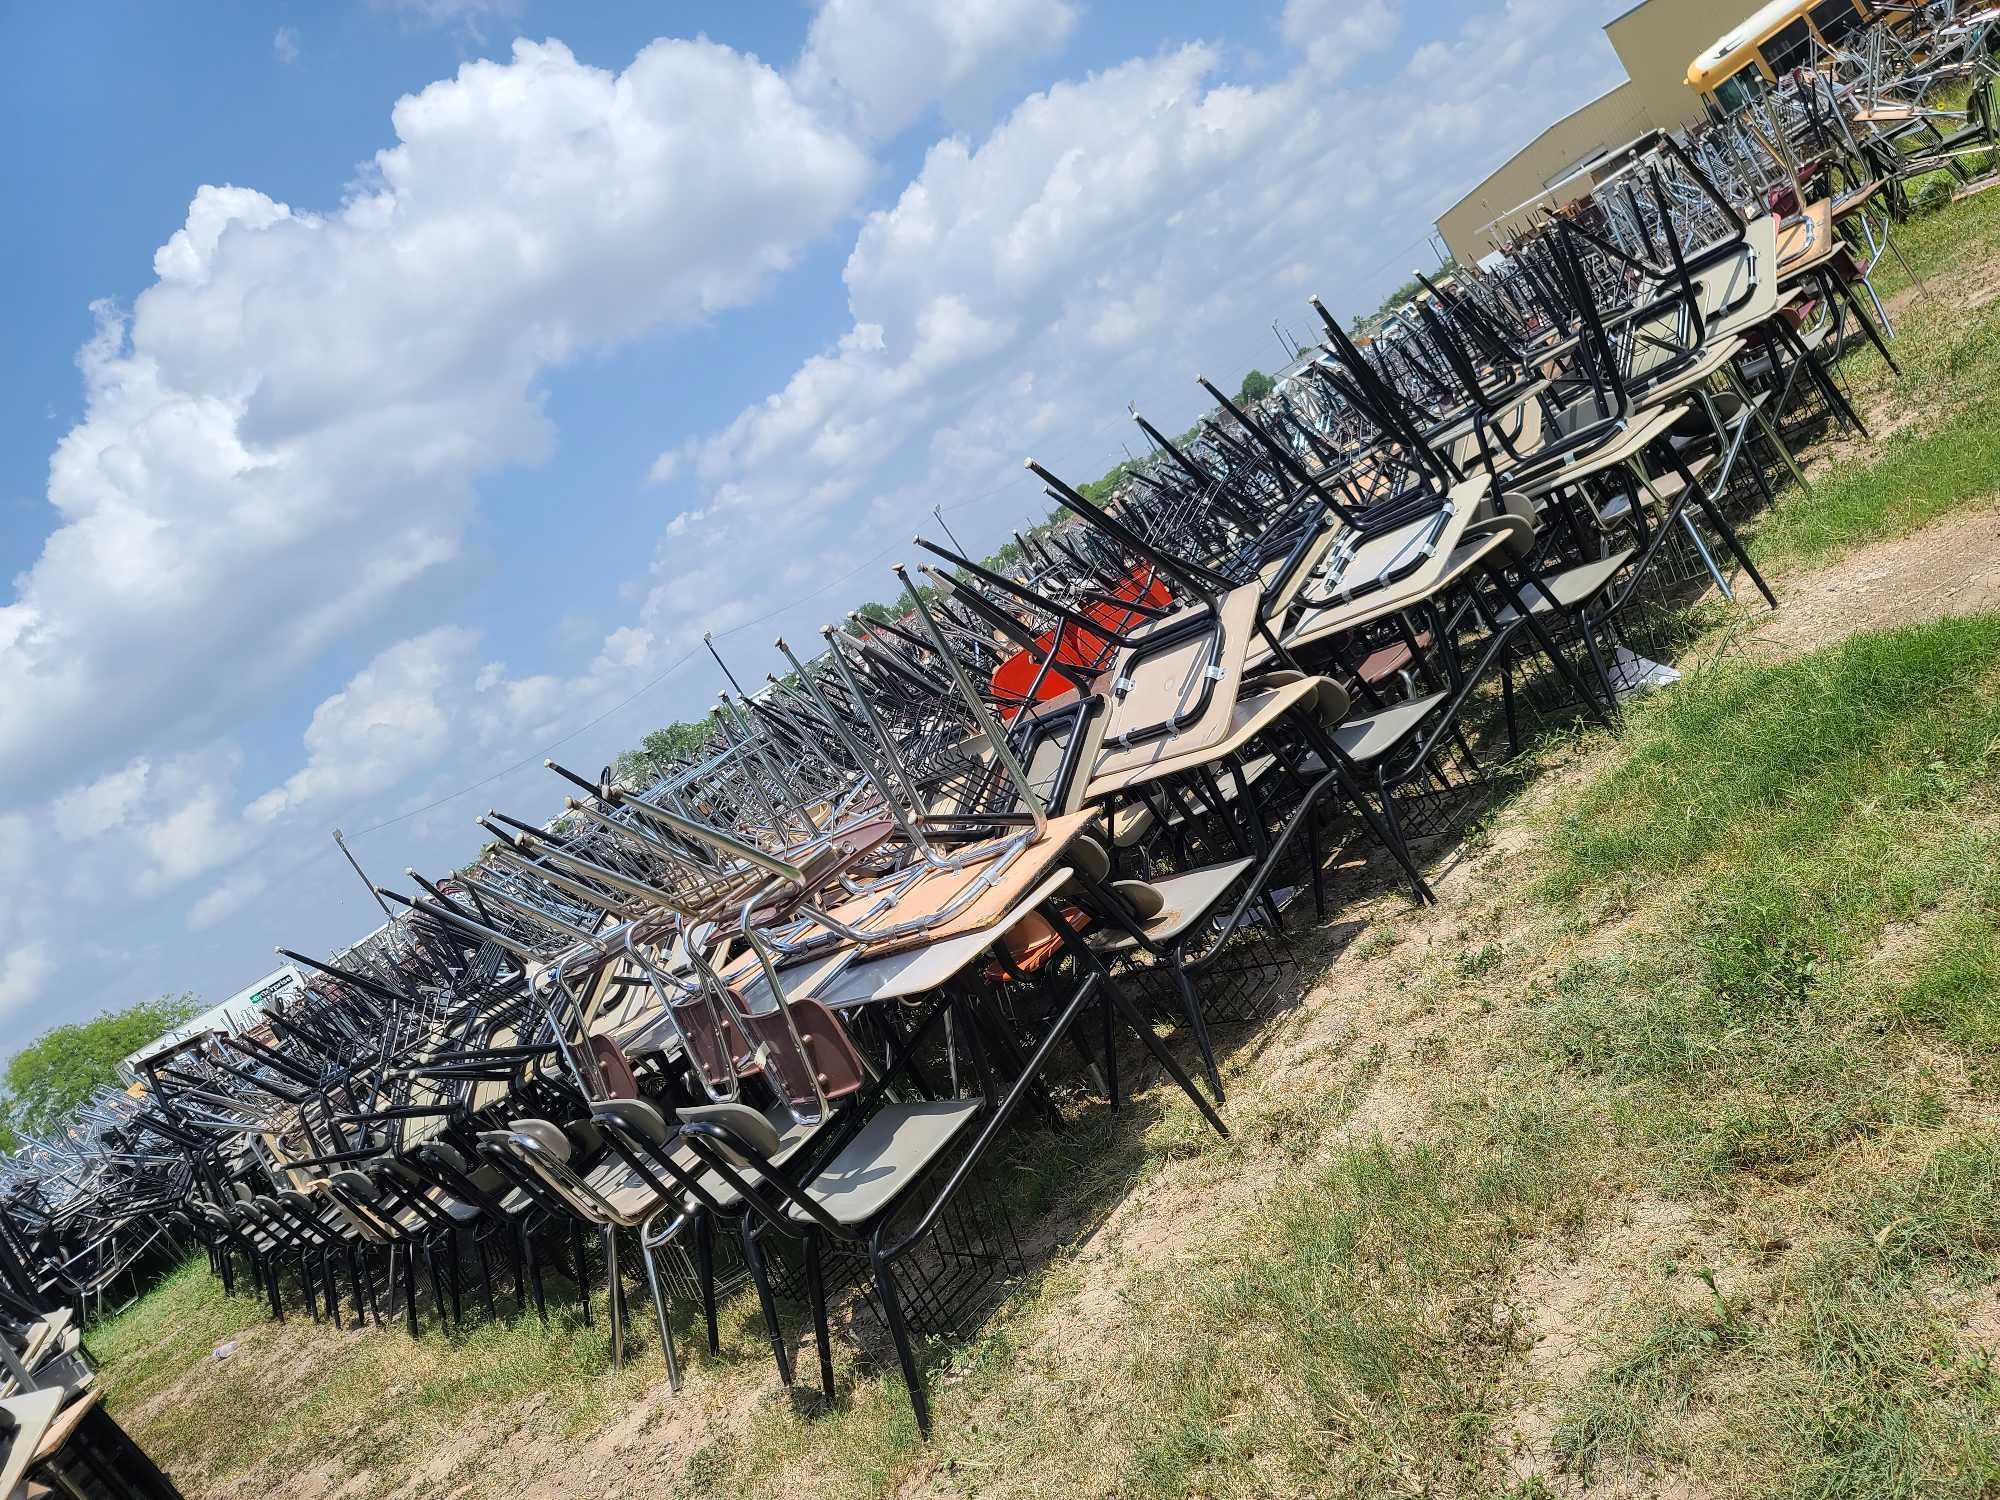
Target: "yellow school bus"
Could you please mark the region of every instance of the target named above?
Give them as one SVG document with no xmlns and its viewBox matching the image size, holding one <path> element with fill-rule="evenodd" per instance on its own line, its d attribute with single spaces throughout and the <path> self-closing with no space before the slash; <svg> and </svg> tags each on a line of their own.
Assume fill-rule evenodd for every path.
<svg viewBox="0 0 2000 1500">
<path fill-rule="evenodd" d="M 1868 0 L 1772 0 L 1697 56 L 1688 69 L 1687 82 L 1693 90 L 1723 114 L 1734 114 L 1784 73 L 1811 61 L 1815 40 L 1834 46 L 1876 17 Z"/>
</svg>

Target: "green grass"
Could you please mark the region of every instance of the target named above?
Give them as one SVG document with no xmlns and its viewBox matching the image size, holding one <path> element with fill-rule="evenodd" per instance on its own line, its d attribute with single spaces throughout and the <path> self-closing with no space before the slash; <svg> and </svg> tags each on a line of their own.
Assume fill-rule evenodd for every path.
<svg viewBox="0 0 2000 1500">
<path fill-rule="evenodd" d="M 1554 834 L 1545 891 L 1552 900 L 1571 901 L 1604 883 L 1722 865 L 1746 874 L 1776 870 L 1859 840 L 1885 859 L 1904 819 L 1964 795 L 1990 770 L 2000 732 L 2000 703 L 1991 682 L 2000 665 L 2000 617 L 1982 616 L 1851 638 L 1838 646 L 1774 666 L 1728 661 L 1637 711 L 1617 767 L 1571 803 Z M 1771 919 L 1751 895 L 1718 891 L 1718 897 L 1748 919 L 1750 937 L 1767 937 Z M 1713 951 L 1719 965 L 1729 963 L 1725 941 Z"/>
<path fill-rule="evenodd" d="M 633 1333 L 624 1370 L 611 1369 L 600 1289 L 595 1327 L 585 1327 L 563 1282 L 550 1280 L 552 1324 L 545 1330 L 532 1313 L 510 1316 L 504 1295 L 499 1319 L 469 1318 L 464 1330 L 445 1338 L 432 1326 L 413 1344 L 396 1329 L 335 1330 L 308 1321 L 295 1287 L 286 1282 L 287 1325 L 269 1323 L 266 1304 L 248 1295 L 226 1298 L 202 1260 L 180 1268 L 133 1308 L 91 1329 L 89 1345 L 105 1366 L 108 1402 L 121 1417 L 142 1409 L 175 1382 L 185 1383 L 170 1420 L 144 1422 L 145 1440 L 156 1458 L 180 1477 L 212 1483 L 259 1467 L 291 1473 L 331 1462 L 337 1477 L 364 1471 L 406 1473 L 420 1467 L 468 1421 L 537 1400 L 539 1419 L 556 1438 L 587 1432 L 655 1383 L 657 1347 L 642 1320 Z M 230 1360 L 216 1361 L 211 1351 L 229 1339 L 239 1343 Z M 744 1309 L 737 1308 L 731 1322 L 739 1338 Z"/>
<path fill-rule="evenodd" d="M 1290 1493 L 1401 1494 L 1416 1473 L 1454 1484 L 1479 1476 L 1514 1332 L 1504 1302 L 1516 1242 L 1570 1216 L 1578 1120 L 1520 1099 L 1501 1110 L 1465 1109 L 1434 1139 L 1399 1149 L 1366 1135 L 1288 1173 L 1221 1237 L 1190 1237 L 1118 1299 L 1115 1341 L 1080 1328 L 1081 1347 L 1056 1356 L 1023 1336 L 1086 1291 L 1088 1283 L 1060 1264 L 938 1376 L 939 1435 L 929 1449 L 917 1449 L 906 1406 L 890 1382 L 871 1376 L 808 1428 L 773 1408 L 741 1432 L 707 1443 L 685 1464 L 681 1482 L 691 1494 L 726 1495 L 805 1482 L 830 1495 L 891 1493 L 912 1462 L 955 1476 L 979 1495 L 1062 1493 L 1148 1497 Z M 1187 1186 L 1218 1183 L 1276 1147 L 1289 1156 L 1340 1126 L 1378 1073 L 1383 1055 L 1373 1048 L 1314 1087 L 1239 1105 L 1230 1142 L 1186 1130 L 1194 1111 L 1176 1106 L 1147 1132 L 1179 1154 Z"/>
<path fill-rule="evenodd" d="M 1266 1213 L 1239 1227 L 1240 1237 L 1179 1268 L 1132 1307 L 1131 1351 L 1114 1365 L 1109 1382 L 1059 1383 L 1053 1409 L 1006 1445 L 1008 1456 L 1041 1461 L 1087 1490 L 1135 1497 L 1288 1493 L 1393 1494 L 1420 1480 L 1449 1485 L 1476 1478 L 1483 1468 L 1493 1409 L 1510 1363 L 1513 1330 L 1504 1299 L 1516 1242 L 1568 1213 L 1576 1122 L 1523 1105 L 1461 1118 L 1431 1141 L 1401 1149 L 1364 1138 L 1284 1186 Z M 1106 1410 L 1105 1388 L 1120 1394 Z"/>
<path fill-rule="evenodd" d="M 1892 923 L 1925 924 L 1983 898 L 1996 849 L 1994 835 L 1976 820 L 2000 745 L 2000 617 L 1978 616 L 1860 637 L 1781 665 L 1724 664 L 1636 713 L 1615 764 L 1573 800 L 1552 831 L 1541 890 L 1552 904 L 1645 909 L 1646 939 L 1579 959 L 1557 973 L 1528 1029 L 1545 1056 L 1626 1090 L 1633 1130 L 1657 1160 L 1663 1186 L 1726 1191 L 1735 1173 L 1796 1176 L 1828 1150 L 1899 1127 L 1924 1127 L 1940 1119 L 1943 1087 L 1922 1052 L 1930 1045 L 1988 1048 L 1998 1038 L 1992 992 L 1980 984 L 1992 945 L 1949 940 L 1903 995 L 1886 1002 L 1868 961 Z"/>
<path fill-rule="evenodd" d="M 1898 1011 L 1909 1019 L 1937 1027 L 1956 1045 L 1974 1057 L 2000 1057 L 2000 934 L 1990 910 L 1983 908 L 1953 912 L 1939 923 L 1910 982 L 1894 1000 Z"/>
<path fill-rule="evenodd" d="M 2000 934 L 1993 923 L 1996 843 L 1984 815 L 2000 734 L 2000 619 L 1974 616 L 1864 637 L 1778 665 L 1730 664 L 1703 674 L 1635 714 L 1617 755 L 1554 823 L 1540 886 L 1544 901 L 1627 913 L 1642 935 L 1560 969 L 1524 1032 L 1524 1045 L 1575 1078 L 1616 1091 L 1615 1132 L 1660 1192 L 1787 1226 L 1810 1247 L 1771 1278 L 1756 1308 L 1676 1306 L 1637 1323 L 1565 1400 L 1557 1443 L 1575 1469 L 1705 1465 L 1732 1492 L 1792 1496 L 1974 1496 L 2000 1484 L 2000 1385 L 1942 1312 L 1944 1293 L 1991 1286 L 2000 1244 L 2000 1153 L 1986 1136 L 1954 1133 L 1952 1092 L 1988 1097 L 2000 1053 Z M 1878 961 L 1877 952 L 1893 924 L 1907 924 L 1909 955 Z"/>
<path fill-rule="evenodd" d="M 1558 1445 L 1575 1472 L 1587 1475 L 1606 1465 L 1644 1472 L 1664 1462 L 1706 1470 L 1717 1491 L 1814 1500 L 1981 1496 L 2000 1486 L 2000 1386 L 1989 1357 L 1966 1345 L 1947 1310 L 1950 1291 L 1989 1284 L 2000 1215 L 2000 1158 L 1988 1140 L 1960 1137 L 1829 1208 L 1837 1227 L 1794 1267 L 1775 1276 L 1755 1309 L 1714 1295 L 1704 1308 L 1675 1307 L 1646 1320 L 1571 1393 L 1558 1428 Z"/>
<path fill-rule="evenodd" d="M 1761 564 L 1818 564 L 1863 542 L 1903 535 L 1959 510 L 2000 497 L 2000 436 L 1995 436 L 2000 404 L 1987 402 L 1950 416 L 1936 428 L 1899 430 L 1886 440 L 1880 459 L 1819 476 L 1810 497 L 1794 494 L 1758 528 L 1755 555 Z"/>
<path fill-rule="evenodd" d="M 1672 1418 L 1686 1415 L 1716 1361 L 1744 1344 L 1752 1330 L 1717 1294 L 1712 1307 L 1694 1311 L 1676 1307 L 1660 1314 L 1613 1358 L 1598 1366 L 1566 1402 L 1555 1433 L 1555 1447 L 1571 1470 L 1586 1477 L 1607 1464 L 1630 1467 L 1656 1460 L 1685 1458 L 1684 1448 L 1666 1435 Z"/>
</svg>

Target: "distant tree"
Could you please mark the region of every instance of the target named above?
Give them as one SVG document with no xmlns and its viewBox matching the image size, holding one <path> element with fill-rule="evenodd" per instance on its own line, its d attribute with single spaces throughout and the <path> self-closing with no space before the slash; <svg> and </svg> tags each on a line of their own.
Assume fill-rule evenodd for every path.
<svg viewBox="0 0 2000 1500">
<path fill-rule="evenodd" d="M 1372 319 L 1366 320 L 1371 328 L 1393 311 L 1426 295 L 1426 290 L 1421 280 L 1414 277 L 1388 294 Z M 1455 258 L 1448 258 L 1436 273 L 1427 273 L 1433 284 L 1440 284 L 1460 270 Z"/>
<path fill-rule="evenodd" d="M 846 628 L 848 633 L 858 638 L 864 633 L 862 621 L 880 625 L 894 624 L 901 614 L 901 610 L 878 602 L 872 601 L 861 606 L 853 613 L 861 619 L 848 621 Z"/>
<path fill-rule="evenodd" d="M 178 997 L 166 995 L 114 1012 L 109 1010 L 89 1021 L 55 1027 L 22 1049 L 5 1065 L 5 1104 L 0 1106 L 0 1143 L 12 1150 L 21 1136 L 47 1134 L 100 1086 L 119 1083 L 117 1065 L 127 1056 L 198 1015 L 204 1007 L 194 994 L 186 993 Z"/>
<path fill-rule="evenodd" d="M 1384 315 L 1397 308 L 1414 301 L 1425 291 L 1420 281 L 1413 278 L 1398 287 L 1386 296 L 1378 312 Z"/>
<path fill-rule="evenodd" d="M 1108 505 L 1124 482 L 1127 476 L 1138 465 L 1131 460 L 1116 466 L 1098 480 L 1077 487 L 1077 493 L 1088 502 L 1101 509 Z"/>
<path fill-rule="evenodd" d="M 1238 406 L 1249 406 L 1269 395 L 1275 388 L 1275 379 L 1254 368 L 1244 377 L 1237 395 Z"/>
<path fill-rule="evenodd" d="M 621 753 L 612 762 L 613 775 L 624 782 L 638 782 L 664 774 L 672 765 L 696 752 L 707 742 L 712 730 L 710 720 L 675 723 L 648 733 L 638 748 Z"/>
</svg>

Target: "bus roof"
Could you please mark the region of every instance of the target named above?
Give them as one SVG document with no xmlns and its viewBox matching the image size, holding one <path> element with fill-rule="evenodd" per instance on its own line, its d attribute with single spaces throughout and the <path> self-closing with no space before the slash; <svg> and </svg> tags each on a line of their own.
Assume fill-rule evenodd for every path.
<svg viewBox="0 0 2000 1500">
<path fill-rule="evenodd" d="M 1765 40 L 1814 8 L 1815 0 L 1771 0 L 1699 54 L 1689 66 L 1687 80 L 1689 87 L 1700 93 L 1708 92 L 1712 84 L 1734 75 Z"/>
</svg>

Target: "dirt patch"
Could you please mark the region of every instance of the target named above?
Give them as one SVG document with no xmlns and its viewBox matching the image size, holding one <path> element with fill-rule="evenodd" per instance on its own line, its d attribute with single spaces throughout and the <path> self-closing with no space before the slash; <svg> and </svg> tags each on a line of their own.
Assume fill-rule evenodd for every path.
<svg viewBox="0 0 2000 1500">
<path fill-rule="evenodd" d="M 1861 414 L 1869 435 L 1865 438 L 1844 429 L 1816 444 L 1810 456 L 1800 459 L 1810 482 L 1820 484 L 1842 470 L 1869 465 L 1883 450 L 1883 444 L 1904 430 L 1922 427 L 1937 418 L 1934 410 L 1906 403 L 1902 387 L 1893 387 L 1863 402 Z"/>
<path fill-rule="evenodd" d="M 1910 535 L 1866 549 L 1825 568 L 1797 576 L 1780 586 L 1781 609 L 1756 616 L 1744 643 L 1755 654 L 1778 658 L 1832 644 L 1855 634 L 2000 609 L 2000 509 L 1985 507 L 1944 519 Z"/>
<path fill-rule="evenodd" d="M 1714 1295 L 1695 1272 L 1711 1274 L 1725 1300 L 1748 1276 L 1724 1226 L 1678 1202 L 1642 1197 L 1622 1205 L 1615 1221 L 1573 1252 L 1556 1245 L 1529 1261 L 1517 1278 L 1504 1308 L 1517 1328 L 1524 1369 L 1523 1399 L 1496 1427 L 1512 1449 L 1511 1480 L 1568 1481 L 1553 1441 L 1564 1401 L 1642 1317 L 1656 1315 L 1663 1306 L 1699 1307 Z M 1665 1494 L 1673 1491 L 1655 1488 L 1625 1493 Z M 1593 1486 L 1592 1495 L 1620 1492 Z"/>
<path fill-rule="evenodd" d="M 1977 264 L 1954 286 L 1949 294 L 1951 303 L 1962 313 L 1985 306 L 2000 298 L 2000 263 L 1988 261 Z"/>
<path fill-rule="evenodd" d="M 1907 314 L 1960 314 L 1985 306 L 2000 298 L 2000 262 L 1980 260 L 1961 270 L 1934 272 L 1926 283 L 1910 283 L 1886 299 L 1884 304 L 1893 323 L 1899 326 Z"/>
<path fill-rule="evenodd" d="M 1967 1343 L 1987 1357 L 2000 1357 L 2000 1286 L 1988 1288 L 1959 1312 L 1960 1337 Z"/>
</svg>

